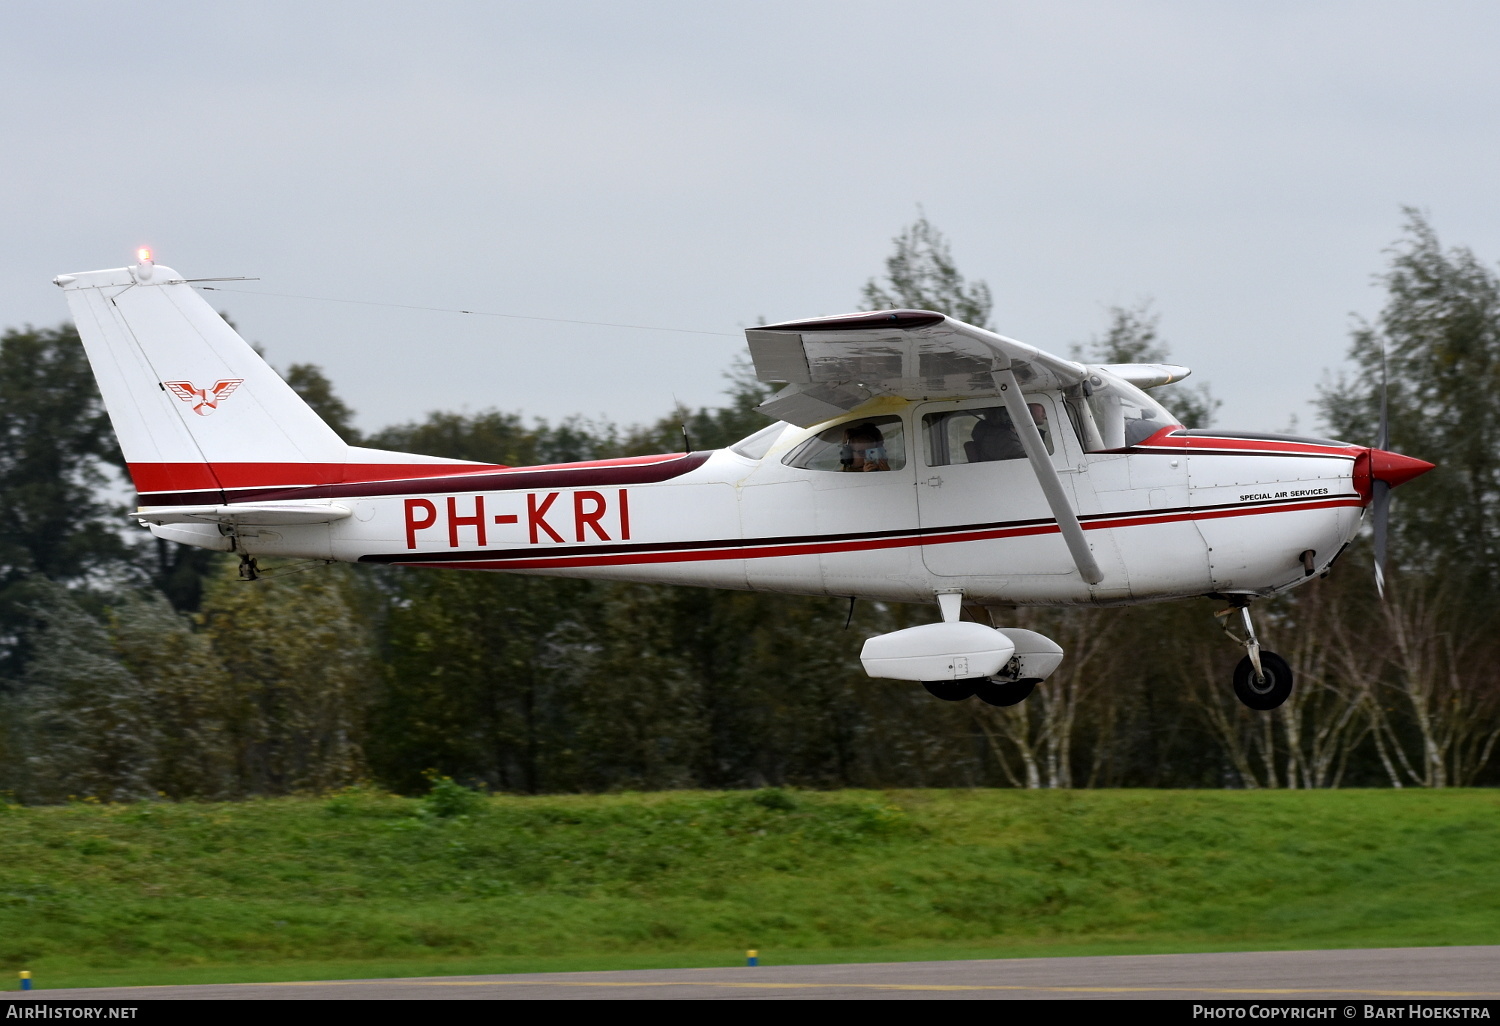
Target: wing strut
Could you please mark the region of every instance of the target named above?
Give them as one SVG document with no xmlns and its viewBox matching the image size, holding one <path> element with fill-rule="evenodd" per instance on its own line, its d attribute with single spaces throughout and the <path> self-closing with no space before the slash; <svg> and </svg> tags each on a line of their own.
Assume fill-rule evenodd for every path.
<svg viewBox="0 0 1500 1026">
<path fill-rule="evenodd" d="M 999 393 L 1007 409 L 1064 539 L 1083 580 L 1091 585 L 1103 581 L 1103 573 L 1094 557 L 1060 479 L 1024 400 L 1021 388 L 1012 370 L 1007 367 L 991 372 Z"/>
</svg>

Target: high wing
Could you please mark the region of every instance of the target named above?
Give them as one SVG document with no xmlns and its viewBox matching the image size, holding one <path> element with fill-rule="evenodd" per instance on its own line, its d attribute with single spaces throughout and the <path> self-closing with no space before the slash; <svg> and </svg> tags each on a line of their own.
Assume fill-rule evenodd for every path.
<svg viewBox="0 0 1500 1026">
<path fill-rule="evenodd" d="M 747 329 L 746 334 L 757 376 L 763 382 L 787 382 L 787 387 L 758 408 L 762 413 L 806 428 L 850 410 L 872 397 L 887 395 L 914 400 L 995 396 L 1001 394 L 993 374 L 1009 369 L 1023 390 L 1065 389 L 1080 384 L 1089 373 L 1083 365 L 932 311 L 888 310 L 820 318 Z"/>
<path fill-rule="evenodd" d="M 1006 407 L 1082 580 L 1095 585 L 1104 579 L 1062 483 L 1022 397 L 1024 390 L 1080 389 L 1090 373 L 1085 366 L 932 311 L 888 310 L 835 316 L 747 329 L 746 333 L 758 379 L 767 382 L 787 382 L 787 387 L 757 408 L 761 413 L 807 428 L 851 410 L 875 396 L 894 396 L 911 400 L 998 396 Z"/>
</svg>

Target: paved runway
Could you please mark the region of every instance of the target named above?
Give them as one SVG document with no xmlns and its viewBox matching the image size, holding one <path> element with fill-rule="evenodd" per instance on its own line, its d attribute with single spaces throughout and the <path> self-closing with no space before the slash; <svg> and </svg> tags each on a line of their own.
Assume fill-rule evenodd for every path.
<svg viewBox="0 0 1500 1026">
<path fill-rule="evenodd" d="M 877 998 L 1136 998 L 1218 1000 L 1500 999 L 1500 946 L 1083 957 L 564 973 L 259 984 L 236 984 L 32 991 L 31 998 L 133 1000 L 180 999 L 470 999 Z"/>
</svg>

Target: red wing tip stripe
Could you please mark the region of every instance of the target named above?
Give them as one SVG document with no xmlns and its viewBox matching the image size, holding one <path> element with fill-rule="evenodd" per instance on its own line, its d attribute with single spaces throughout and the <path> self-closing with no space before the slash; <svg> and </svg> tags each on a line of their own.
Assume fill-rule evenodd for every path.
<svg viewBox="0 0 1500 1026">
<path fill-rule="evenodd" d="M 532 555 L 532 549 L 493 553 L 467 552 L 458 559 L 433 559 L 436 553 L 410 553 L 363 557 L 367 561 L 410 566 L 481 570 L 556 569 L 560 568 L 768 558 L 961 543 L 1060 533 L 1056 522 L 1030 522 L 1024 524 L 922 533 L 902 532 L 880 537 L 735 542 L 707 542 L 696 548 L 636 547 L 626 551 L 600 552 L 595 546 L 583 551 Z M 1099 515 L 1082 525 L 1087 530 L 1147 526 L 1194 520 L 1301 511 L 1363 505 L 1358 495 L 1276 504 L 1247 504 L 1186 511 L 1141 511 Z"/>
</svg>

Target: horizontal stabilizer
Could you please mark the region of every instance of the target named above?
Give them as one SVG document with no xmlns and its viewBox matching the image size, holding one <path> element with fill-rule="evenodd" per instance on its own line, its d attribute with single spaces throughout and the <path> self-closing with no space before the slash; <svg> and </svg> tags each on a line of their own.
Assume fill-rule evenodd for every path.
<svg viewBox="0 0 1500 1026">
<path fill-rule="evenodd" d="M 140 523 L 153 525 L 178 524 L 217 524 L 229 526 L 284 526 L 324 524 L 348 518 L 352 511 L 347 507 L 335 504 L 258 504 L 145 507 L 128 515 Z"/>
</svg>

